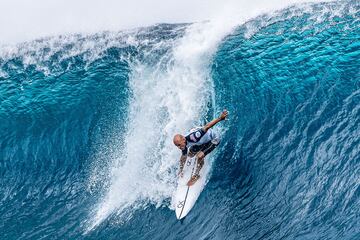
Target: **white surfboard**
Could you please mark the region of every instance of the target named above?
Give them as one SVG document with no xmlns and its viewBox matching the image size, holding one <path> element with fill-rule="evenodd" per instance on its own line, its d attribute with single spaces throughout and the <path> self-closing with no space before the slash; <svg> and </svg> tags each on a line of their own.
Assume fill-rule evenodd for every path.
<svg viewBox="0 0 360 240">
<path fill-rule="evenodd" d="M 177 219 L 181 219 L 185 217 L 190 211 L 194 205 L 205 185 L 206 175 L 208 171 L 209 167 L 208 159 L 205 159 L 204 165 L 200 172 L 200 178 L 191 186 L 186 186 L 191 177 L 195 172 L 196 166 L 197 164 L 196 157 L 188 158 L 186 162 L 183 170 L 184 176 L 179 178 L 178 182 L 178 186 L 174 196 L 175 210 Z"/>
</svg>

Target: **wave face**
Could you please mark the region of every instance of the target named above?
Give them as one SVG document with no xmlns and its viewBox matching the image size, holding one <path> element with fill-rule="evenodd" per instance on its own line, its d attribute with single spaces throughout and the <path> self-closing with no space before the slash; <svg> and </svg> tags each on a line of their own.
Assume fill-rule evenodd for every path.
<svg viewBox="0 0 360 240">
<path fill-rule="evenodd" d="M 215 83 L 217 102 L 218 106 L 227 106 L 233 115 L 227 130 L 221 156 L 217 160 L 208 195 L 213 196 L 221 196 L 211 209 L 221 206 L 221 230 L 214 231 L 214 237 L 220 232 L 227 239 L 234 239 L 238 236 L 245 239 L 359 239 L 359 207 L 360 187 L 359 183 L 360 143 L 360 72 L 360 48 L 357 39 L 359 35 L 359 23 L 355 16 L 359 17 L 359 6 L 331 4 L 327 6 L 326 10 L 319 8 L 283 11 L 280 16 L 274 16 L 253 21 L 246 24 L 229 36 L 219 50 L 213 64 L 213 76 Z M 322 12 L 319 16 L 312 11 Z M 211 197 L 207 204 L 214 201 Z"/>
<path fill-rule="evenodd" d="M 161 25 L 124 32 L 106 32 L 93 35 L 58 36 L 24 43 L 16 46 L 3 46 L 0 51 L 0 169 L 1 173 L 0 208 L 1 219 L 0 234 L 3 239 L 359 239 L 360 187 L 359 183 L 360 155 L 360 22 L 360 4 L 356 1 L 315 4 L 307 4 L 260 16 L 245 23 L 226 27 L 219 23 L 206 22 L 194 24 Z M 231 112 L 229 120 L 221 123 L 222 144 L 207 160 L 213 162 L 206 186 L 194 207 L 183 222 L 177 221 L 173 210 L 172 195 L 175 190 L 179 153 L 171 144 L 173 133 L 183 132 L 214 117 L 225 107 Z"/>
</svg>

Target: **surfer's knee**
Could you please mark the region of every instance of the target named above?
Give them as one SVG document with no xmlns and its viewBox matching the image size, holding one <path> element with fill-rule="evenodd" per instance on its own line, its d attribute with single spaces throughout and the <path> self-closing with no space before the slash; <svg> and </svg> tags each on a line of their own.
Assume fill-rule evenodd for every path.
<svg viewBox="0 0 360 240">
<path fill-rule="evenodd" d="M 197 163 L 198 161 L 198 165 L 202 166 L 204 163 L 204 157 L 200 158 L 199 157 Z"/>
<path fill-rule="evenodd" d="M 201 151 L 197 153 L 197 156 L 198 160 L 203 160 L 205 156 L 204 152 Z"/>
</svg>

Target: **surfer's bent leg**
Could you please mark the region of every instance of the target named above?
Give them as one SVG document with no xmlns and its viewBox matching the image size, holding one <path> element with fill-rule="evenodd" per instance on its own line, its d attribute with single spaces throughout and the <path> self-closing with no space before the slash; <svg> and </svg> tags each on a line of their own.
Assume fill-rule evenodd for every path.
<svg viewBox="0 0 360 240">
<path fill-rule="evenodd" d="M 203 145 L 202 150 L 197 153 L 197 167 L 195 172 L 195 176 L 199 176 L 200 171 L 204 164 L 204 159 L 206 155 L 207 155 L 216 148 L 219 143 L 219 141 L 218 140 L 214 141 L 211 141 Z"/>
<path fill-rule="evenodd" d="M 195 176 L 199 177 L 199 173 L 204 164 L 204 160 L 205 154 L 201 151 L 197 153 L 197 164 L 195 172 Z"/>
<path fill-rule="evenodd" d="M 216 143 L 212 141 L 211 140 L 210 144 L 209 144 L 202 150 L 205 156 L 207 155 L 211 152 L 218 146 L 219 142 L 216 142 Z"/>
</svg>

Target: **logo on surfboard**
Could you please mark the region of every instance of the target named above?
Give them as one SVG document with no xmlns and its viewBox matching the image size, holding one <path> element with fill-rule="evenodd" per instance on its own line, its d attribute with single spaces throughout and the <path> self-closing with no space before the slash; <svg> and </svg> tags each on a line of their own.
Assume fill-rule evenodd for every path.
<svg viewBox="0 0 360 240">
<path fill-rule="evenodd" d="M 185 202 L 186 201 L 179 201 L 179 204 L 178 202 L 177 208 L 182 208 L 184 206 Z"/>
</svg>

